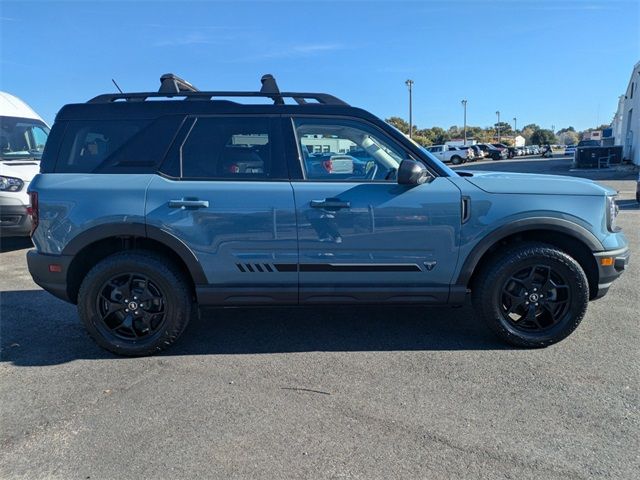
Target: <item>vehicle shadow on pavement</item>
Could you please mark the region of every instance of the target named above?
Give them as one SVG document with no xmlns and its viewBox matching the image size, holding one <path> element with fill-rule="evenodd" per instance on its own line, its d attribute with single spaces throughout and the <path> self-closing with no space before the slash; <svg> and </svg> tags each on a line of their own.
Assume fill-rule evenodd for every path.
<svg viewBox="0 0 640 480">
<path fill-rule="evenodd" d="M 5 238 L 0 238 L 0 253 L 4 253 L 18 250 L 27 249 L 31 248 L 33 245 L 31 241 L 30 237 L 9 237 Z"/>
<path fill-rule="evenodd" d="M 484 350 L 509 348 L 496 339 L 474 315 L 470 305 L 459 308 L 414 306 L 392 307 L 383 306 L 341 307 L 330 307 L 206 309 L 202 313 L 201 318 L 194 320 L 180 340 L 162 356 L 251 354 L 322 351 L 463 350 Z M 1 342 L 0 361 L 19 366 L 40 366 L 60 364 L 80 359 L 107 359 L 120 358 L 101 349 L 88 337 L 78 318 L 75 307 L 57 299 L 42 290 L 0 292 L 0 336 Z"/>
</svg>

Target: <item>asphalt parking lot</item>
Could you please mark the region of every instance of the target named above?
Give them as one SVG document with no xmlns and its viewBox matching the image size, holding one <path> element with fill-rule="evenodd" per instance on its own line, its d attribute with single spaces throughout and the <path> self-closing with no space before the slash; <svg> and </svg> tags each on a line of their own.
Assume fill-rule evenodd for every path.
<svg viewBox="0 0 640 480">
<path fill-rule="evenodd" d="M 77 318 L 75 308 L 42 291 L 32 282 L 25 265 L 26 241 L 3 241 L 0 257 L 0 477 L 9 479 L 284 478 L 388 479 L 397 478 L 616 478 L 636 478 L 640 470 L 639 293 L 640 210 L 634 200 L 635 178 L 630 171 L 570 172 L 568 158 L 470 163 L 459 168 L 581 175 L 593 178 L 621 191 L 620 225 L 625 229 L 634 253 L 630 267 L 605 298 L 592 303 L 579 329 L 562 343 L 542 350 L 516 350 L 499 343 L 475 318 L 472 308 L 392 308 L 236 309 L 211 311 L 192 324 L 179 344 L 161 356 L 135 359 L 118 358 L 98 348 L 85 334 Z"/>
</svg>

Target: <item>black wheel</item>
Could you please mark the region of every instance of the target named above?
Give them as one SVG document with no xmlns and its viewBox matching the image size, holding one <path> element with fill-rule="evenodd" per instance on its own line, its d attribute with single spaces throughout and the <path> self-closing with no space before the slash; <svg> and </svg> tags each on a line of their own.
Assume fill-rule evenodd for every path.
<svg viewBox="0 0 640 480">
<path fill-rule="evenodd" d="M 191 292 L 180 271 L 164 259 L 149 252 L 133 251 L 114 254 L 101 261 L 90 270 L 81 285 L 78 297 L 78 312 L 90 336 L 102 347 L 116 354 L 134 356 L 148 355 L 158 352 L 174 343 L 184 330 L 195 308 Z"/>
<path fill-rule="evenodd" d="M 462 163 L 462 158 L 459 156 L 456 155 L 451 158 L 451 162 L 455 165 L 458 165 Z"/>
<path fill-rule="evenodd" d="M 494 258 L 476 280 L 472 293 L 475 308 L 486 323 L 500 338 L 513 345 L 523 347 L 544 347 L 562 340 L 575 330 L 585 314 L 589 298 L 589 289 L 586 275 L 578 263 L 571 257 L 555 247 L 542 244 L 530 243 L 515 247 Z"/>
</svg>

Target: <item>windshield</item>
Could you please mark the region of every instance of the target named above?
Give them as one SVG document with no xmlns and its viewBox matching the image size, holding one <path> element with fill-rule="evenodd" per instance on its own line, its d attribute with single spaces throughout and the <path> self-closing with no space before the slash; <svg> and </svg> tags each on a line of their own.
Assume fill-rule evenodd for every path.
<svg viewBox="0 0 640 480">
<path fill-rule="evenodd" d="M 2 116 L 0 119 L 0 153 L 2 160 L 21 159 L 27 157 L 40 159 L 49 133 L 49 128 L 40 120 L 15 117 L 10 117 Z"/>
</svg>

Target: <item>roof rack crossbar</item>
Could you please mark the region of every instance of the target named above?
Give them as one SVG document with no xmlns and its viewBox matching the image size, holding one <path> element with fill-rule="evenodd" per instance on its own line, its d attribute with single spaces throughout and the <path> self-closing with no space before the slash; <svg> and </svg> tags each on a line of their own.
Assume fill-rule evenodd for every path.
<svg viewBox="0 0 640 480">
<path fill-rule="evenodd" d="M 144 101 L 151 98 L 164 98 L 183 97 L 187 100 L 191 99 L 208 100 L 212 100 L 216 97 L 254 97 L 269 98 L 273 99 L 275 104 L 284 104 L 284 98 L 292 98 L 296 103 L 301 104 L 309 103 L 308 100 L 315 100 L 315 102 L 326 105 L 340 105 L 347 106 L 348 104 L 342 100 L 332 95 L 323 93 L 281 92 L 276 93 L 271 91 L 267 92 L 233 91 L 195 91 L 179 90 L 181 91 L 163 92 L 141 92 L 127 93 L 105 94 L 97 96 L 88 101 L 87 103 L 112 103 L 120 100 L 129 101 Z"/>
</svg>

